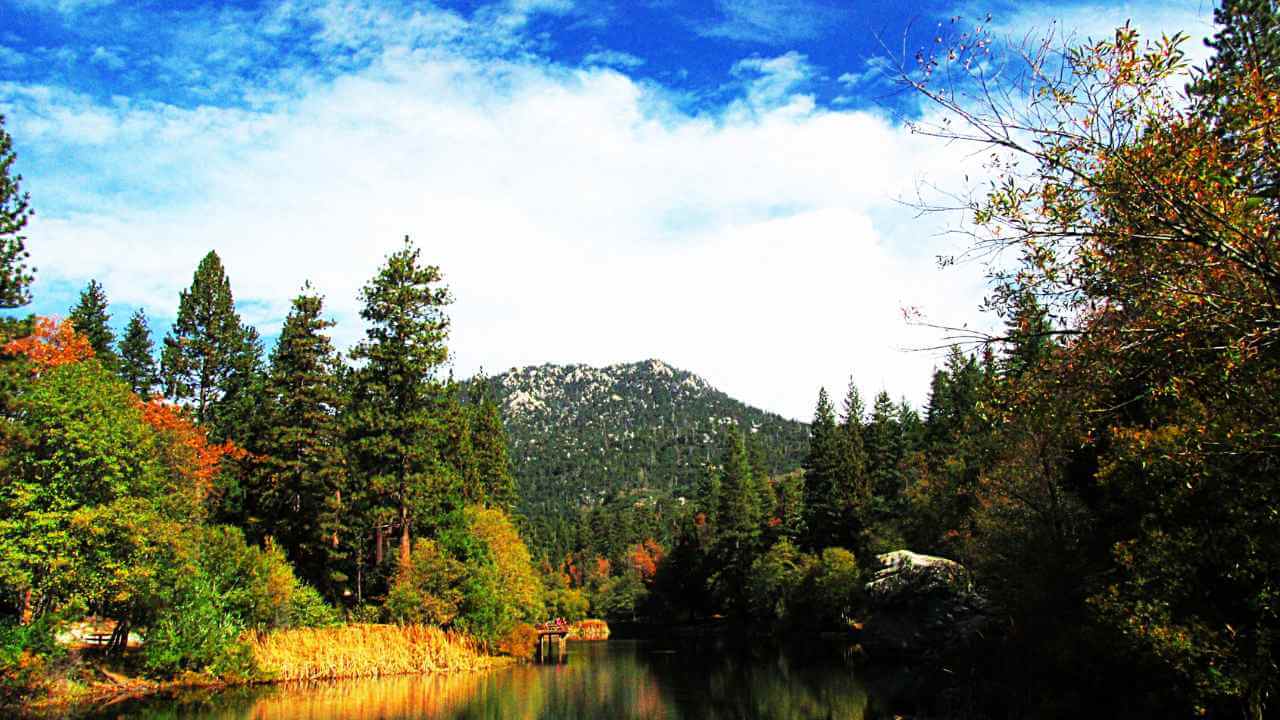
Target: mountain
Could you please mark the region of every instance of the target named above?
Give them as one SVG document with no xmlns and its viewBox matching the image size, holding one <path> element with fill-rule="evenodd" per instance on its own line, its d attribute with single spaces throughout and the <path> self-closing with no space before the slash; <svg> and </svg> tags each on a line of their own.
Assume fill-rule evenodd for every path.
<svg viewBox="0 0 1280 720">
<path fill-rule="evenodd" d="M 490 378 L 491 388 L 501 406 L 525 516 L 539 525 L 551 515 L 575 514 L 580 507 L 595 505 L 620 494 L 641 491 L 677 496 L 688 493 L 706 473 L 706 465 L 719 459 L 728 428 L 736 426 L 744 428 L 758 465 L 774 475 L 798 468 L 807 449 L 807 425 L 738 402 L 690 372 L 671 367 L 658 359 L 599 368 L 582 365 L 547 365 L 516 368 Z"/>
</svg>

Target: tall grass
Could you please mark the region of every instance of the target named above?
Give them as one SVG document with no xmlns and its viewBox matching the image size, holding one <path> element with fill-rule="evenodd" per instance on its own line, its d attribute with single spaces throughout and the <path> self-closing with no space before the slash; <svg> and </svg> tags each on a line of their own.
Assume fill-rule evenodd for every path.
<svg viewBox="0 0 1280 720">
<path fill-rule="evenodd" d="M 259 668 L 266 678 L 281 681 L 363 677 L 424 673 L 477 671 L 508 663 L 511 659 L 489 656 L 477 641 L 468 636 L 444 631 L 436 627 L 417 625 L 366 625 L 329 628 L 295 629 L 269 633 L 253 637 L 249 642 Z"/>
</svg>

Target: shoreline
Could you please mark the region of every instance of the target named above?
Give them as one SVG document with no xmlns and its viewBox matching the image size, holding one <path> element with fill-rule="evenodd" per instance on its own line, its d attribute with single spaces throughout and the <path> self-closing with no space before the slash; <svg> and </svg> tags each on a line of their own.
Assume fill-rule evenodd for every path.
<svg viewBox="0 0 1280 720">
<path fill-rule="evenodd" d="M 0 707 L 18 718 L 45 720 L 101 710 L 122 703 L 184 692 L 218 693 L 240 688 L 411 676 L 460 675 L 497 671 L 530 661 L 526 658 L 487 653 L 475 638 L 432 626 L 364 624 L 350 624 L 331 628 L 286 630 L 260 635 L 246 635 L 243 640 L 253 652 L 258 668 L 256 676 L 245 678 L 223 678 L 191 673 L 164 681 L 113 673 L 101 659 L 83 661 L 82 672 L 98 678 L 89 682 L 61 679 L 51 683 L 47 694 L 35 700 L 20 701 L 16 707 Z M 583 639 L 599 641 L 609 637 L 609 627 L 604 621 L 592 620 L 574 626 L 591 629 Z"/>
</svg>

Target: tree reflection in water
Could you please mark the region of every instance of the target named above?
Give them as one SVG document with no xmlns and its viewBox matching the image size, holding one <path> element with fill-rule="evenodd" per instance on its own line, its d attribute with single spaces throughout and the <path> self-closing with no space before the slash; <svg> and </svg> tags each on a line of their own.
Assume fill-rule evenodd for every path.
<svg viewBox="0 0 1280 720">
<path fill-rule="evenodd" d="M 392 720 L 477 719 L 576 720 L 593 718 L 620 720 L 644 718 L 654 720 L 766 718 L 801 720 L 836 718 L 863 719 L 868 697 L 855 673 L 836 654 L 814 650 L 801 654 L 773 649 L 750 652 L 728 649 L 722 641 L 693 641 L 674 645 L 618 640 L 605 643 L 570 643 L 570 661 L 563 665 L 527 665 L 489 673 L 442 676 L 411 676 L 289 685 L 228 692 L 208 696 L 155 699 L 126 708 L 114 707 L 88 717 L 213 720 Z"/>
</svg>

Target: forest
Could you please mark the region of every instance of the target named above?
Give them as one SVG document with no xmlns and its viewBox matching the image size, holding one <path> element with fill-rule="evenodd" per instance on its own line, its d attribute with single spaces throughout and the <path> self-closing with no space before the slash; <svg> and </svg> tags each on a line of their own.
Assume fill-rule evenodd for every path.
<svg viewBox="0 0 1280 720">
<path fill-rule="evenodd" d="M 272 350 L 237 314 L 230 281 L 214 251 L 199 263 L 170 331 L 157 344 L 141 311 L 115 339 L 105 288 L 91 281 L 65 320 L 21 316 L 33 279 L 22 234 L 31 212 L 20 186 L 12 140 L 0 124 L 0 306 L 9 309 L 0 332 L 0 675 L 9 698 L 32 692 L 67 666 L 55 636 L 67 622 L 89 615 L 117 621 L 107 653 L 126 654 L 131 630 L 146 628 L 139 668 L 159 678 L 190 671 L 228 678 L 255 675 L 251 639 L 273 631 L 374 623 L 446 627 L 495 651 L 515 647 L 528 623 L 554 616 L 846 634 L 854 639 L 871 612 L 865 589 L 883 553 L 905 549 L 960 561 L 986 600 L 986 629 L 964 645 L 943 648 L 914 669 L 930 680 L 919 713 L 947 717 L 1263 717 L 1278 689 L 1280 514 L 1277 510 L 1280 262 L 1280 10 L 1272 0 L 1228 0 L 1216 13 L 1211 59 L 1188 73 L 1183 35 L 1144 39 L 1128 25 L 1099 41 L 1063 48 L 1052 37 L 1027 45 L 997 89 L 983 82 L 993 42 L 988 31 L 953 28 L 901 68 L 903 85 L 949 118 L 913 128 L 989 155 L 990 181 L 923 208 L 963 212 L 970 223 L 970 255 L 989 258 L 990 288 L 984 303 L 999 330 L 948 329 L 946 354 L 921 411 L 880 392 L 868 406 L 852 381 L 840 401 L 819 391 L 801 469 L 789 472 L 735 424 L 689 488 L 668 477 L 625 482 L 578 508 L 553 531 L 530 532 L 495 389 L 484 377 L 458 383 L 448 373 L 451 296 L 442 275 L 407 238 L 361 291 L 366 337 L 345 354 L 333 345 L 320 291 L 303 285 Z"/>
</svg>

